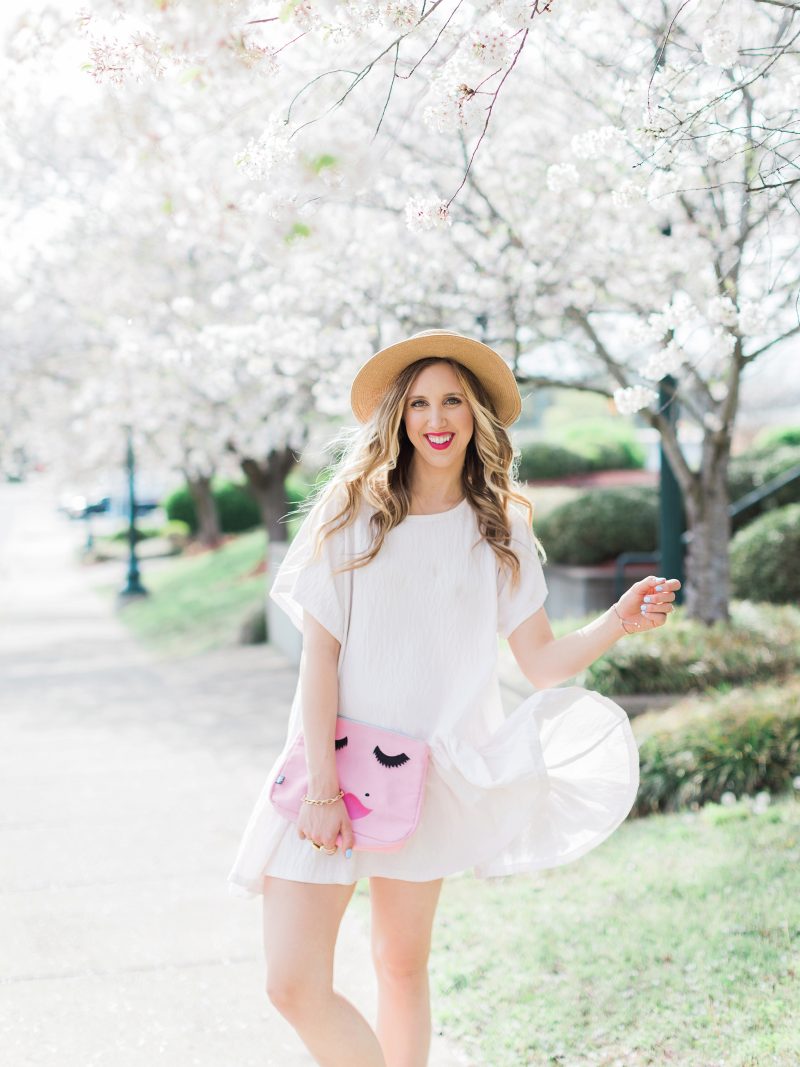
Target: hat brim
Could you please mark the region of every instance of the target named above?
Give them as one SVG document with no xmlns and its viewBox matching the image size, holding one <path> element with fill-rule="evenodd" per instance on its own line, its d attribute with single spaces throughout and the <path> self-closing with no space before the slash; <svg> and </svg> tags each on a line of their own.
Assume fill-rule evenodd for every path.
<svg viewBox="0 0 800 1067">
<path fill-rule="evenodd" d="M 500 355 L 487 345 L 476 339 L 454 333 L 437 333 L 415 336 L 395 343 L 379 351 L 363 364 L 354 378 L 351 389 L 351 408 L 358 421 L 364 423 L 368 421 L 390 384 L 403 369 L 417 360 L 429 356 L 454 359 L 472 371 L 481 381 L 493 401 L 498 417 L 504 426 L 510 426 L 521 414 L 522 407 L 520 393 L 512 371 Z"/>
</svg>

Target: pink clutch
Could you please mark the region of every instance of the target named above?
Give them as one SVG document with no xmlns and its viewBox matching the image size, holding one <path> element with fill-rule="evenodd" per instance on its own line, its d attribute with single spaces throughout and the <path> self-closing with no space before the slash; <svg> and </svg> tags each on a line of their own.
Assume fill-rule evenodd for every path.
<svg viewBox="0 0 800 1067">
<path fill-rule="evenodd" d="M 340 787 L 344 792 L 344 802 L 353 827 L 355 850 L 397 851 L 416 829 L 421 810 L 430 752 L 427 742 L 415 737 L 338 715 L 335 736 L 335 759 Z M 270 800 L 279 813 L 293 822 L 298 818 L 303 795 L 307 794 L 307 771 L 303 731 L 296 737 L 279 769 L 270 791 Z M 340 834 L 336 844 L 342 844 Z"/>
</svg>

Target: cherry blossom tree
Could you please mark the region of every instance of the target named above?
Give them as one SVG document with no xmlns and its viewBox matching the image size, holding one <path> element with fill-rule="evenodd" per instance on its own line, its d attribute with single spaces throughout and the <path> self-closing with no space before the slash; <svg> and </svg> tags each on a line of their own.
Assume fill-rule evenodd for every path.
<svg viewBox="0 0 800 1067">
<path fill-rule="evenodd" d="M 432 294 L 440 315 L 469 333 L 479 321 L 486 339 L 508 355 L 523 388 L 556 384 L 589 390 L 612 398 L 621 414 L 638 413 L 658 430 L 684 496 L 688 526 L 686 607 L 689 613 L 710 623 L 729 615 L 727 463 L 741 394 L 753 365 L 794 342 L 800 329 L 797 312 L 800 233 L 793 183 L 798 172 L 786 132 L 795 118 L 800 65 L 785 45 L 792 32 L 792 11 L 773 12 L 761 5 L 738 5 L 743 15 L 737 32 L 755 44 L 746 55 L 779 57 L 782 79 L 735 70 L 737 38 L 728 27 L 709 26 L 701 4 L 678 31 L 666 18 L 650 23 L 619 8 L 578 27 L 554 20 L 552 43 L 520 60 L 519 80 L 509 85 L 504 117 L 468 174 L 457 214 L 444 229 L 418 221 L 418 246 L 431 258 L 444 246 L 457 247 L 462 257 L 450 292 Z M 434 129 L 423 139 L 415 132 L 402 146 L 405 167 L 394 156 L 395 183 L 386 178 L 380 196 L 398 212 L 409 193 L 450 185 L 468 158 L 469 142 L 460 131 L 446 148 Z M 654 387 L 659 381 L 667 387 L 685 422 L 695 423 L 702 435 L 702 463 L 694 470 Z M 547 100 L 546 114 L 531 115 L 531 100 Z M 697 101 L 717 101 L 704 111 Z"/>
<path fill-rule="evenodd" d="M 235 460 L 259 495 L 267 529 L 276 534 L 285 472 L 307 443 L 315 420 L 347 414 L 346 384 L 360 361 L 402 332 L 441 324 L 482 336 L 507 356 L 523 388 L 562 383 L 612 397 L 621 413 L 637 412 L 659 430 L 685 499 L 689 524 L 687 609 L 710 623 L 728 615 L 726 466 L 740 397 L 751 369 L 796 337 L 797 253 L 794 135 L 798 84 L 795 5 L 742 0 L 632 10 L 614 0 L 534 5 L 434 4 L 415 12 L 394 51 L 384 51 L 401 8 L 380 5 L 378 20 L 351 4 L 259 6 L 205 2 L 102 7 L 81 25 L 87 81 L 97 92 L 76 174 L 95 174 L 94 181 L 73 183 L 74 200 L 87 220 L 71 250 L 91 299 L 76 302 L 98 358 L 84 388 L 95 396 L 103 359 L 127 360 L 144 398 L 141 417 L 164 450 L 186 441 L 205 464 Z M 703 464 L 694 470 L 653 388 L 669 374 L 682 416 L 702 429 Z M 384 71 L 386 93 L 366 91 Z M 110 282 L 119 263 L 127 265 L 122 284 Z M 67 308 L 77 297 L 62 287 Z"/>
</svg>

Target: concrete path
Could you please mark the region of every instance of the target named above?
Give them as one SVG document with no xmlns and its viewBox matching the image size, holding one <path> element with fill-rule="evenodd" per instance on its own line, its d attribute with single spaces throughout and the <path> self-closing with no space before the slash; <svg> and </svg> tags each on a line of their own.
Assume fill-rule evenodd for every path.
<svg viewBox="0 0 800 1067">
<path fill-rule="evenodd" d="M 0 484 L 0 992 L 0 1041 L 4 1062 L 19 1067 L 126 1067 L 157 1063 L 180 1067 L 310 1067 L 314 1060 L 264 994 L 260 901 L 229 898 L 225 878 L 246 819 L 283 738 L 296 675 L 285 660 L 266 646 L 230 649 L 196 660 L 158 662 L 134 641 L 95 586 L 99 579 L 121 585 L 124 575 L 117 562 L 84 569 L 77 562 L 84 531 L 55 512 L 55 491 L 40 477 L 27 484 Z M 361 880 L 343 921 L 335 957 L 336 985 L 375 1024 L 376 998 L 368 945 L 368 881 Z M 435 1033 L 430 1067 L 463 1067 L 469 1060 Z"/>
</svg>

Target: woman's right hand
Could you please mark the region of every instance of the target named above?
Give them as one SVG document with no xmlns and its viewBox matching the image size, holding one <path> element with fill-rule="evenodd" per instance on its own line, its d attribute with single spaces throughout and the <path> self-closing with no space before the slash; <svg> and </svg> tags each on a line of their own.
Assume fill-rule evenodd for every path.
<svg viewBox="0 0 800 1067">
<path fill-rule="evenodd" d="M 302 802 L 296 825 L 298 836 L 319 844 L 326 848 L 333 848 L 337 843 L 337 836 L 341 834 L 340 844 L 343 851 L 352 848 L 354 836 L 350 819 L 342 797 L 334 803 L 321 805 Z"/>
</svg>

